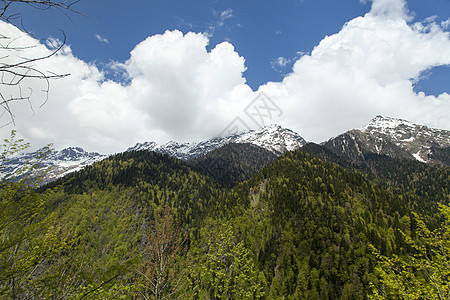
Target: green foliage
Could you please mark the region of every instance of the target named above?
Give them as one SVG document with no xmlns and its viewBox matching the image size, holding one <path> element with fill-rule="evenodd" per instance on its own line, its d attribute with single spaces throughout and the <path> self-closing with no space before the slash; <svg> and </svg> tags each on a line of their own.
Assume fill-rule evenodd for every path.
<svg viewBox="0 0 450 300">
<path fill-rule="evenodd" d="M 409 189 L 404 195 L 399 188 L 395 193 L 384 188 L 379 183 L 381 179 L 372 180 L 362 172 L 342 167 L 336 164 L 323 161 L 315 156 L 299 151 L 285 155 L 264 168 L 249 181 L 238 185 L 220 203 L 221 211 L 228 209 L 228 213 L 222 214 L 223 218 L 235 222 L 255 260 L 256 267 L 263 273 L 268 285 L 265 291 L 270 298 L 287 297 L 306 299 L 322 298 L 365 299 L 367 294 L 371 292 L 370 283 L 375 277 L 374 270 L 376 259 L 367 244 L 377 245 L 383 255 L 399 254 L 408 251 L 406 239 L 398 229 L 403 228 L 415 235 L 416 230 L 415 223 L 411 222 L 413 208 L 428 208 L 428 219 L 435 225 L 439 217 L 433 213 L 437 202 L 425 198 L 411 197 Z M 440 200 L 445 200 L 447 186 L 437 184 L 436 190 Z M 229 207 L 239 207 L 230 211 Z M 426 171 L 432 173 L 431 167 Z"/>
<path fill-rule="evenodd" d="M 376 255 L 379 261 L 376 269 L 379 279 L 379 284 L 372 283 L 373 291 L 372 299 L 390 299 L 394 298 L 409 299 L 448 299 L 450 294 L 450 206 L 440 205 L 440 210 L 444 216 L 445 220 L 440 228 L 430 231 L 421 218 L 416 214 L 414 214 L 417 224 L 416 238 L 414 239 L 409 235 L 402 232 L 406 238 L 406 242 L 412 249 L 411 254 L 386 256 L 381 254 L 377 249 L 373 248 L 373 251 Z"/>
<path fill-rule="evenodd" d="M 254 265 L 249 250 L 244 247 L 244 242 L 235 235 L 233 228 L 230 224 L 220 222 L 215 227 L 208 230 L 207 241 L 203 247 L 194 251 L 195 255 L 194 261 L 196 267 L 193 270 L 191 276 L 196 279 L 194 289 L 197 293 L 197 297 L 209 299 L 258 299 L 264 296 L 262 284 Z"/>
<path fill-rule="evenodd" d="M 50 270 L 53 271 L 56 265 L 52 265 L 53 260 L 63 252 L 71 247 L 71 241 L 61 236 L 59 230 L 52 225 L 54 218 L 53 214 L 42 214 L 45 203 L 54 191 L 50 190 L 45 193 L 37 193 L 35 186 L 39 180 L 29 176 L 35 168 L 34 163 L 24 167 L 16 172 L 16 177 L 3 178 L 0 185 L 0 295 L 9 297 L 13 299 L 27 297 L 39 297 L 43 294 L 58 288 L 58 284 L 51 273 L 42 272 L 45 265 L 51 264 Z M 21 140 L 15 140 L 15 132 L 12 132 L 10 139 L 5 139 L 1 148 L 0 157 L 2 164 L 17 152 L 25 149 L 29 146 Z"/>
<path fill-rule="evenodd" d="M 368 294 L 373 294 L 373 286 L 380 287 L 378 258 L 403 260 L 409 264 L 413 261 L 427 258 L 432 262 L 440 259 L 429 237 L 435 236 L 443 218 L 438 212 L 438 202 L 449 202 L 449 169 L 439 166 L 411 163 L 366 155 L 369 170 L 358 168 L 317 146 L 309 145 L 305 150 L 288 153 L 258 171 L 248 166 L 258 164 L 258 160 L 244 159 L 240 152 L 222 153 L 205 159 L 221 160 L 226 170 L 231 170 L 230 182 L 240 181 L 232 188 L 219 184 L 212 174 L 201 174 L 182 161 L 163 155 L 146 151 L 118 154 L 40 189 L 14 188 L 15 181 L 9 181 L 0 192 L 20 204 L 0 216 L 2 221 L 21 216 L 7 232 L 25 232 L 27 242 L 19 247 L 21 255 L 30 258 L 25 270 L 38 265 L 30 281 L 22 281 L 22 290 L 33 291 L 35 298 L 49 298 L 61 295 L 71 299 L 169 298 L 236 299 L 264 298 L 269 299 L 366 299 Z M 404 269 L 422 280 L 426 279 L 422 269 L 408 267 Z M 23 279 L 30 272 L 21 274 L 11 267 L 11 274 Z M 32 257 L 44 257 L 43 263 L 35 264 Z M 383 289 L 374 291 L 380 295 L 388 290 L 383 282 Z M 248 181 L 242 181 L 243 176 L 256 172 Z M 424 244 L 427 257 L 419 256 Z M 44 249 L 41 256 L 31 249 Z M 418 219 L 412 211 L 420 212 L 422 219 Z M 19 238 L 20 234 L 10 235 L 8 239 Z M 21 208 L 23 202 L 24 214 L 16 214 Z M 379 251 L 374 253 L 368 245 L 372 245 Z M 432 231 L 425 232 L 425 222 Z M 162 287 L 155 295 L 155 285 Z M 43 244 L 39 248 L 25 246 Z M 186 240 L 183 232 L 189 232 Z"/>
<path fill-rule="evenodd" d="M 101 285 L 95 292 L 89 293 L 86 297 L 94 299 L 106 297 L 104 293 L 114 293 L 115 286 L 123 289 L 117 295 L 149 297 L 155 294 L 150 291 L 156 264 L 155 251 L 158 245 L 165 244 L 164 226 L 172 227 L 174 233 L 183 227 L 183 232 L 193 227 L 192 233 L 195 237 L 203 217 L 207 215 L 223 191 L 212 180 L 193 171 L 185 164 L 178 160 L 162 155 L 145 151 L 120 154 L 105 160 L 41 189 L 43 191 L 54 186 L 63 186 L 61 190 L 53 194 L 45 206 L 46 211 L 56 215 L 55 222 L 65 234 L 75 237 L 75 245 L 70 255 L 72 260 L 66 263 L 72 268 L 80 270 L 81 280 L 76 283 L 81 294 Z M 168 265 L 160 273 L 164 280 L 158 284 L 165 287 L 158 294 L 157 300 L 177 289 L 178 279 L 183 272 L 181 256 L 185 252 L 167 251 L 165 261 Z M 171 246 L 177 244 L 172 238 Z M 170 214 L 163 213 L 168 209 Z"/>
<path fill-rule="evenodd" d="M 96 191 L 111 191 L 120 194 L 141 209 L 140 213 L 145 213 L 147 218 L 152 218 L 153 210 L 167 202 L 174 210 L 177 219 L 183 224 L 191 224 L 203 218 L 206 213 L 206 208 L 211 207 L 224 191 L 213 180 L 194 171 L 184 163 L 177 159 L 149 151 L 142 151 L 138 152 L 128 152 L 119 154 L 97 163 L 47 186 L 48 187 L 63 185 L 67 195 L 80 195 L 92 193 Z"/>
</svg>

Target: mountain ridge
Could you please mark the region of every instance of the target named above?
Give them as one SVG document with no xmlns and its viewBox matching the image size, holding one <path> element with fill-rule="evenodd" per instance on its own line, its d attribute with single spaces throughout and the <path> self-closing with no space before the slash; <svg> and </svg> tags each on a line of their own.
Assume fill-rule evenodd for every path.
<svg viewBox="0 0 450 300">
<path fill-rule="evenodd" d="M 289 129 L 281 127 L 280 125 L 273 124 L 262 127 L 257 130 L 250 130 L 245 132 L 239 133 L 224 137 L 217 137 L 196 143 L 191 142 L 183 143 L 171 141 L 161 145 L 151 142 L 138 143 L 134 146 L 127 149 L 126 151 L 135 151 L 142 150 L 153 151 L 175 157 L 184 160 L 190 160 L 200 157 L 227 144 L 233 143 L 237 144 L 248 143 L 267 149 L 278 156 L 288 151 L 296 150 L 307 142 L 297 133 Z"/>
<path fill-rule="evenodd" d="M 450 166 L 450 131 L 431 128 L 401 119 L 380 116 L 376 116 L 368 124 L 348 131 L 320 144 L 339 156 L 351 161 L 365 161 L 365 156 L 373 154 L 382 155 L 404 159 L 413 159 L 424 163 L 432 162 Z M 297 133 L 280 125 L 272 124 L 258 129 L 235 134 L 225 137 L 217 137 L 199 142 L 182 143 L 173 141 L 160 145 L 153 142 L 138 143 L 134 146 L 128 148 L 125 152 L 146 150 L 168 155 L 186 161 L 199 158 L 229 144 L 251 144 L 266 149 L 277 156 L 303 147 L 307 142 Z M 40 153 L 45 150 L 44 148 L 31 153 L 27 153 L 11 158 L 8 162 L 1 162 L 0 178 L 5 178 L 32 162 L 38 163 L 40 170 L 47 169 L 43 179 L 44 183 L 49 182 L 109 157 L 110 156 L 96 152 L 88 152 L 79 147 L 70 147 L 59 151 L 53 150 L 48 152 L 44 159 L 39 160 Z"/>
<path fill-rule="evenodd" d="M 211 177 L 222 185 L 231 187 L 238 183 L 248 179 L 266 165 L 278 158 L 278 156 L 265 148 L 248 143 L 229 143 L 200 157 L 187 161 L 188 164 L 196 171 L 204 175 Z"/>
<path fill-rule="evenodd" d="M 447 157 L 450 152 L 450 131 L 440 129 L 430 128 L 424 125 L 416 124 L 406 120 L 381 116 L 377 116 L 367 124 L 358 128 L 352 129 L 321 144 L 338 154 L 354 160 L 360 159 L 364 160 L 364 156 L 370 153 L 390 156 L 396 158 L 414 159 L 424 163 L 433 162 L 443 164 L 449 166 L 450 162 Z"/>
</svg>

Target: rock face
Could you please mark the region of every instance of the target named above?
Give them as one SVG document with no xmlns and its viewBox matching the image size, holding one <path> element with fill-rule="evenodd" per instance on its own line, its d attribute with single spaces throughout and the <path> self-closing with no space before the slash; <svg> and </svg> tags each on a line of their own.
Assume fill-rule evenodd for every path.
<svg viewBox="0 0 450 300">
<path fill-rule="evenodd" d="M 46 183 L 57 179 L 64 176 L 69 173 L 79 170 L 83 168 L 107 157 L 106 155 L 103 155 L 96 152 L 88 152 L 79 147 L 71 147 L 58 151 L 48 151 L 44 148 L 34 152 L 23 154 L 17 157 L 15 157 L 2 164 L 0 172 L 0 177 L 10 176 L 13 174 L 18 174 L 22 170 L 31 164 L 36 164 L 39 166 L 33 173 L 37 175 L 40 171 L 46 170 L 45 174 L 42 179 L 42 183 Z"/>
<path fill-rule="evenodd" d="M 301 136 L 291 130 L 282 127 L 278 125 L 268 125 L 257 130 L 253 130 L 221 138 L 215 138 L 197 143 L 186 143 L 170 142 L 162 145 L 158 145 L 153 142 L 138 143 L 126 151 L 130 151 L 145 150 L 158 152 L 184 160 L 190 160 L 200 157 L 227 144 L 252 144 L 268 150 L 277 155 L 280 155 L 288 151 L 295 150 L 303 146 L 306 142 Z"/>
<path fill-rule="evenodd" d="M 426 126 L 415 124 L 405 120 L 379 116 L 377 116 L 366 125 L 360 128 L 351 130 L 327 141 L 323 145 L 339 155 L 343 155 L 354 160 L 364 158 L 365 154 L 373 153 L 398 158 L 404 158 L 415 159 L 424 163 L 431 162 L 435 162 L 450 166 L 449 156 L 450 150 L 450 131 L 430 128 Z"/>
</svg>

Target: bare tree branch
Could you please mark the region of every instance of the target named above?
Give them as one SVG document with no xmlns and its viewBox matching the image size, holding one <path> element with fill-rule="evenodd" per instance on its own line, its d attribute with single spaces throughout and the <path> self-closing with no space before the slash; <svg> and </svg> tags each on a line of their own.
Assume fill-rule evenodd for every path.
<svg viewBox="0 0 450 300">
<path fill-rule="evenodd" d="M 155 216 L 148 234 L 148 239 L 143 259 L 142 269 L 137 271 L 143 278 L 142 282 L 138 282 L 138 286 L 145 288 L 141 291 L 143 297 L 161 300 L 170 298 L 181 290 L 184 285 L 183 280 L 185 278 L 186 270 L 177 270 L 181 272 L 176 272 L 176 258 L 185 251 L 187 237 L 187 233 L 182 231 L 175 220 L 170 207 L 166 203 L 161 212 Z"/>
<path fill-rule="evenodd" d="M 29 6 L 35 9 L 42 10 L 48 10 L 55 9 L 62 12 L 64 14 L 70 19 L 68 13 L 73 13 L 87 17 L 83 14 L 77 10 L 72 7 L 81 0 L 63 0 L 59 1 L 55 0 L 2 0 L 0 6 L 0 18 L 9 23 L 12 23 L 12 21 L 20 18 L 22 14 L 18 13 L 14 13 L 8 14 L 9 9 L 11 5 L 24 4 Z"/>
<path fill-rule="evenodd" d="M 65 15 L 73 22 L 69 14 L 84 15 L 72 7 L 81 0 L 0 0 L 0 20 L 10 24 L 24 34 L 32 37 L 41 41 L 34 44 L 24 44 L 20 42 L 24 35 L 14 36 L 9 36 L 5 33 L 0 33 L 0 128 L 11 124 L 15 124 L 15 117 L 11 104 L 17 102 L 27 102 L 34 115 L 33 102 L 36 97 L 33 93 L 32 85 L 41 84 L 44 86 L 41 90 L 44 94 L 42 103 L 39 106 L 41 107 L 47 103 L 50 89 L 50 81 L 56 79 L 62 79 L 70 74 L 66 73 L 61 74 L 50 71 L 44 70 L 39 66 L 39 62 L 49 59 L 62 50 L 66 42 L 66 36 L 62 30 L 63 40 L 55 44 L 51 43 L 47 43 L 48 53 L 30 57 L 29 50 L 39 47 L 43 47 L 43 40 L 36 37 L 26 30 L 22 22 L 21 13 L 17 13 L 17 8 L 20 4 L 29 6 L 36 9 L 43 10 L 50 10 L 54 9 L 61 12 Z M 24 88 L 29 91 L 24 94 L 22 91 Z M 10 120 L 5 120 L 6 116 Z"/>
</svg>

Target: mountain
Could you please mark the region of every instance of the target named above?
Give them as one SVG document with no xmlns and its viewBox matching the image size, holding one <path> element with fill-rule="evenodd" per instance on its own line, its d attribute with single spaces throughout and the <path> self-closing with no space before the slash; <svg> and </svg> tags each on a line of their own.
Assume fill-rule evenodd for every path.
<svg viewBox="0 0 450 300">
<path fill-rule="evenodd" d="M 188 161 L 188 164 L 193 167 L 193 169 L 204 175 L 210 176 L 225 186 L 232 186 L 237 183 L 249 179 L 252 175 L 271 162 L 275 160 L 278 156 L 272 152 L 262 147 L 247 143 L 238 144 L 236 143 L 229 143 L 200 157 Z"/>
<path fill-rule="evenodd" d="M 360 128 L 351 130 L 327 141 L 323 145 L 339 156 L 345 157 L 354 162 L 361 161 L 365 161 L 368 155 L 384 155 L 395 158 L 399 158 L 414 159 L 423 163 L 434 162 L 449 166 L 450 164 L 450 131 L 430 128 L 426 126 L 412 123 L 406 120 L 377 116 L 366 125 Z"/>
<path fill-rule="evenodd" d="M 252 144 L 266 149 L 278 156 L 288 151 L 295 150 L 303 146 L 306 142 L 300 135 L 290 130 L 277 125 L 269 125 L 256 130 L 251 130 L 246 132 L 240 133 L 225 137 L 219 137 L 196 143 L 181 143 L 172 141 L 162 145 L 158 145 L 153 142 L 138 143 L 134 146 L 127 149 L 127 151 L 135 151 L 144 150 L 153 151 L 164 154 L 184 160 L 190 160 L 200 157 L 229 143 L 242 144 Z"/>
<path fill-rule="evenodd" d="M 31 164 L 37 164 L 39 167 L 32 172 L 36 174 L 45 169 L 46 171 L 42 179 L 43 183 L 47 183 L 72 172 L 80 170 L 89 165 L 108 157 L 96 152 L 88 152 L 79 147 L 70 147 L 59 151 L 43 148 L 31 153 L 26 153 L 12 158 L 3 164 L 0 174 L 0 177 L 4 177 L 12 174 L 16 174 L 20 170 Z"/>
<path fill-rule="evenodd" d="M 430 128 L 426 126 L 412 123 L 406 120 L 377 116 L 366 125 L 360 128 L 353 129 L 321 144 L 340 160 L 344 159 L 348 164 L 365 164 L 368 159 L 384 155 L 392 158 L 411 159 L 423 162 L 433 162 L 450 167 L 450 131 Z M 146 150 L 168 155 L 186 161 L 199 158 L 229 144 L 250 144 L 264 149 L 277 156 L 303 147 L 307 142 L 298 134 L 278 125 L 269 125 L 258 129 L 236 134 L 226 137 L 218 137 L 196 143 L 181 143 L 172 141 L 162 145 L 158 145 L 154 142 L 137 143 L 134 147 L 127 148 L 127 152 Z M 88 152 L 78 147 L 72 147 L 57 151 L 50 151 L 45 159 L 39 159 L 43 149 L 16 157 L 1 165 L 0 177 L 5 177 L 21 169 L 29 162 L 39 162 L 40 170 L 51 167 L 43 179 L 44 183 L 51 181 L 83 168 L 108 156 L 94 152 Z M 230 162 L 232 157 L 221 151 L 222 158 L 219 158 L 217 153 L 211 157 L 205 158 L 204 162 L 218 162 L 223 168 L 222 163 L 228 160 L 226 170 L 231 166 L 235 167 L 231 173 L 222 178 L 229 184 L 238 178 L 241 180 L 259 169 L 262 165 L 257 164 L 247 169 L 242 169 L 244 155 L 233 156 L 241 162 Z M 255 152 L 246 147 L 247 155 L 254 156 Z M 271 161 L 265 152 L 261 161 Z"/>
<path fill-rule="evenodd" d="M 264 299 L 367 299 L 373 292 L 373 287 L 383 287 L 379 272 L 380 260 L 373 247 L 382 255 L 415 259 L 417 252 L 410 242 L 423 240 L 419 215 L 431 230 L 445 231 L 438 208 L 439 203 L 449 204 L 449 168 L 440 164 L 419 162 L 392 138 L 380 135 L 381 129 L 366 133 L 359 129 L 359 135 L 344 134 L 328 147 L 310 143 L 279 157 L 271 151 L 251 143 L 229 143 L 202 156 L 186 161 L 148 150 L 156 145 L 150 143 L 138 145 L 143 149 L 112 155 L 37 190 L 4 182 L 0 190 L 6 213 L 0 214 L 1 243 L 14 251 L 0 251 L 0 295 L 20 295 L 16 299 L 49 298 L 59 295 L 79 299 L 89 295 L 89 299 L 107 299 L 132 298 L 141 294 L 148 298 L 152 297 L 148 287 L 154 278 L 164 278 L 167 288 L 163 295 L 189 299 L 219 299 L 218 292 L 230 286 L 229 299 L 257 298 L 252 296 L 256 292 Z M 54 161 L 60 160 L 68 163 L 90 155 L 77 148 L 71 148 L 63 153 L 51 152 Z M 363 134 L 379 136 L 385 142 L 373 145 L 362 139 Z M 274 146 L 278 129 L 265 131 L 271 139 L 256 139 Z M 155 256 L 163 257 L 164 266 L 161 273 L 154 272 Z M 16 279 L 27 279 L 17 293 Z M 236 295 L 238 289 L 244 289 L 248 297 Z M 163 245 L 163 255 L 155 251 L 157 245 Z M 402 270 L 402 274 L 413 274 L 411 270 Z M 11 270 L 5 273 L 5 261 Z M 205 173 L 200 166 L 210 166 Z M 438 144 L 439 149 L 445 149 L 445 144 Z M 384 151 L 372 152 L 381 146 Z M 427 262 L 436 264 L 427 256 Z"/>
<path fill-rule="evenodd" d="M 288 151 L 294 150 L 303 146 L 306 142 L 301 136 L 290 130 L 277 125 L 269 125 L 256 130 L 252 130 L 226 137 L 214 138 L 204 141 L 196 143 L 181 143 L 172 141 L 162 145 L 158 145 L 153 142 L 138 143 L 134 146 L 127 149 L 127 152 L 146 150 L 168 155 L 186 161 L 197 158 L 226 145 L 231 143 L 240 144 L 252 144 L 265 149 L 278 156 Z M 48 151 L 44 148 L 34 152 L 20 155 L 11 159 L 2 165 L 0 171 L 0 179 L 12 174 L 17 174 L 18 170 L 22 169 L 31 162 L 38 163 L 39 167 L 33 172 L 46 171 L 45 175 L 43 179 L 43 183 L 47 183 L 75 171 L 80 170 L 100 160 L 104 159 L 108 156 L 94 152 L 88 152 L 79 147 L 70 147 L 59 151 Z"/>
<path fill-rule="evenodd" d="M 308 144 L 298 150 L 287 153 L 261 169 L 248 180 L 240 182 L 231 188 L 219 185 L 208 176 L 200 174 L 188 164 L 207 159 L 219 159 L 225 168 L 245 157 L 245 153 L 269 151 L 251 144 L 228 144 L 199 158 L 187 162 L 151 151 L 132 151 L 111 156 L 55 182 L 50 187 L 61 187 L 50 195 L 46 208 L 55 216 L 54 227 L 75 240 L 70 251 L 65 251 L 51 262 L 61 261 L 54 274 L 66 274 L 66 269 L 81 272 L 83 276 L 66 276 L 77 280 L 72 286 L 97 286 L 114 277 L 112 282 L 103 286 L 115 299 L 127 292 L 130 299 L 139 292 L 133 289 L 147 286 L 139 283 L 144 277 L 140 268 L 148 268 L 146 261 L 138 259 L 150 257 L 152 249 L 148 247 L 149 240 L 155 243 L 156 220 L 165 206 L 170 207 L 180 233 L 175 237 L 184 240 L 186 245 L 168 271 L 181 274 L 179 278 L 212 278 L 205 276 L 225 274 L 236 279 L 236 285 L 243 281 L 242 268 L 237 268 L 238 272 L 226 272 L 225 263 L 231 264 L 239 259 L 250 259 L 249 269 L 265 295 L 262 299 L 366 299 L 372 290 L 370 283 L 378 285 L 376 269 L 377 260 L 369 245 L 373 245 L 384 255 L 406 255 L 413 253 L 399 229 L 416 236 L 418 226 L 411 211 L 419 212 L 434 229 L 440 224 L 436 203 L 448 199 L 448 177 L 450 169 L 431 164 L 410 160 L 412 168 L 424 168 L 431 172 L 406 180 L 407 186 L 396 189 L 399 180 L 393 180 L 389 188 L 385 188 L 359 170 L 343 167 L 336 163 L 327 161 L 327 156 L 339 163 L 340 158 L 323 146 Z M 181 296 L 199 289 L 213 300 L 216 288 L 224 283 L 205 280 L 199 280 L 183 285 Z M 208 261 L 216 255 L 231 257 L 224 263 L 214 264 Z M 411 170 L 393 169 L 408 177 Z M 320 157 L 304 152 L 308 149 L 319 153 Z M 122 286 L 122 290 L 114 290 L 115 285 Z M 227 231 L 231 237 L 225 240 Z M 256 160 L 246 164 L 257 164 Z M 100 295 L 96 299 L 105 299 Z"/>
</svg>

